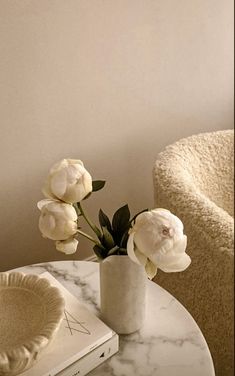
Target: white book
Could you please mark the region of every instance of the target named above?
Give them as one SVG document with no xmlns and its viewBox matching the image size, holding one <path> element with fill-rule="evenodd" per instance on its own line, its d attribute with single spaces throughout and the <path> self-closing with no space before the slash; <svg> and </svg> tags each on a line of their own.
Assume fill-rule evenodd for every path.
<svg viewBox="0 0 235 376">
<path fill-rule="evenodd" d="M 118 334 L 114 333 L 113 337 L 112 337 L 104 343 L 91 352 L 86 355 L 68 367 L 64 370 L 58 373 L 56 376 L 85 376 L 85 375 L 108 359 L 113 355 L 118 352 L 119 346 L 119 339 Z"/>
<path fill-rule="evenodd" d="M 45 350 L 38 361 L 32 368 L 23 373 L 24 376 L 53 376 L 58 374 L 64 375 L 61 371 L 66 369 L 71 365 L 103 344 L 114 336 L 114 332 L 76 298 L 59 282 L 49 273 L 45 272 L 40 275 L 50 281 L 51 285 L 55 286 L 59 288 L 65 300 L 65 304 L 64 317 L 60 327 L 53 341 Z"/>
</svg>

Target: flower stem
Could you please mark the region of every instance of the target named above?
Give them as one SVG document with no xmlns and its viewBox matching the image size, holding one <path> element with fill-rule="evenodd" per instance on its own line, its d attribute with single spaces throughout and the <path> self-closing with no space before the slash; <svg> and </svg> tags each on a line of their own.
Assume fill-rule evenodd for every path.
<svg viewBox="0 0 235 376">
<path fill-rule="evenodd" d="M 82 207 L 80 202 L 77 202 L 79 203 L 75 204 L 80 211 L 81 214 L 84 218 L 93 231 L 94 231 L 98 238 L 100 238 L 101 235 L 100 231 L 96 225 L 91 222 L 91 221 L 85 213 Z"/>
<path fill-rule="evenodd" d="M 78 229 L 77 228 L 77 233 L 78 233 L 83 236 L 85 237 L 97 245 L 101 248 L 106 249 L 100 244 L 102 243 L 100 243 L 93 238 L 89 235 L 82 231 Z"/>
</svg>

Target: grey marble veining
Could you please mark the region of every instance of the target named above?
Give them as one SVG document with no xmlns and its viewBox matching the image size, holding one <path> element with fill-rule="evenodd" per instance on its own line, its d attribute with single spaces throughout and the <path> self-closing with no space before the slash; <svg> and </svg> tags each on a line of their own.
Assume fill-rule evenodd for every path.
<svg viewBox="0 0 235 376">
<path fill-rule="evenodd" d="M 148 281 L 147 286 L 147 306 L 145 323 L 141 330 L 130 335 L 120 336 L 120 348 L 117 354 L 96 369 L 88 374 L 92 376 L 198 376 L 215 376 L 211 355 L 206 342 L 199 328 L 191 316 L 186 310 L 175 298 L 153 282 Z M 99 316 L 99 281 L 98 264 L 93 262 L 80 261 L 62 261 L 28 266 L 17 269 L 26 273 L 41 273 L 45 271 L 49 272 L 62 283 L 67 289 L 84 303 L 91 310 Z"/>
</svg>

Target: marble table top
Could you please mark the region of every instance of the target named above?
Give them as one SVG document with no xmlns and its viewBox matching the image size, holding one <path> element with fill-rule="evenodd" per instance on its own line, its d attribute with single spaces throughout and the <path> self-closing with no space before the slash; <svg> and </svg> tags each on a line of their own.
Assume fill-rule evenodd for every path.
<svg viewBox="0 0 235 376">
<path fill-rule="evenodd" d="M 145 323 L 141 330 L 130 335 L 120 336 L 120 344 L 119 352 L 101 365 L 88 374 L 92 376 L 188 376 L 215 376 L 212 359 L 206 342 L 199 328 L 193 318 L 183 306 L 170 294 L 155 283 L 148 281 L 147 286 L 147 310 Z M 60 261 L 27 266 L 15 270 L 30 273 L 39 274 L 43 272 L 48 271 L 75 296 L 82 300 L 87 307 L 96 314 L 99 315 L 99 280 L 98 263 L 85 261 Z"/>
</svg>

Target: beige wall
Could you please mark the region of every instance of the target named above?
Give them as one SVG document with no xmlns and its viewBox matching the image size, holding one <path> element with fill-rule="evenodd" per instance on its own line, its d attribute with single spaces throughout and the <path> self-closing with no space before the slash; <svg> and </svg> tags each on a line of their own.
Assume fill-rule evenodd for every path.
<svg viewBox="0 0 235 376">
<path fill-rule="evenodd" d="M 94 178 L 107 179 L 107 187 L 87 201 L 86 205 L 92 216 L 96 215 L 97 209 L 101 206 L 109 215 L 116 208 L 128 202 L 133 212 L 153 205 L 153 193 L 151 172 L 157 153 L 166 145 L 182 137 L 201 132 L 232 128 L 233 84 L 233 55 L 232 46 L 233 0 L 0 0 L 0 73 L 1 155 L 0 270 L 34 262 L 58 259 L 63 257 L 54 250 L 53 242 L 41 238 L 38 228 L 38 211 L 35 203 L 42 198 L 40 190 L 48 169 L 55 162 L 64 157 L 81 158 Z M 73 258 L 83 258 L 91 254 L 90 244 L 82 241 L 79 252 Z"/>
</svg>

